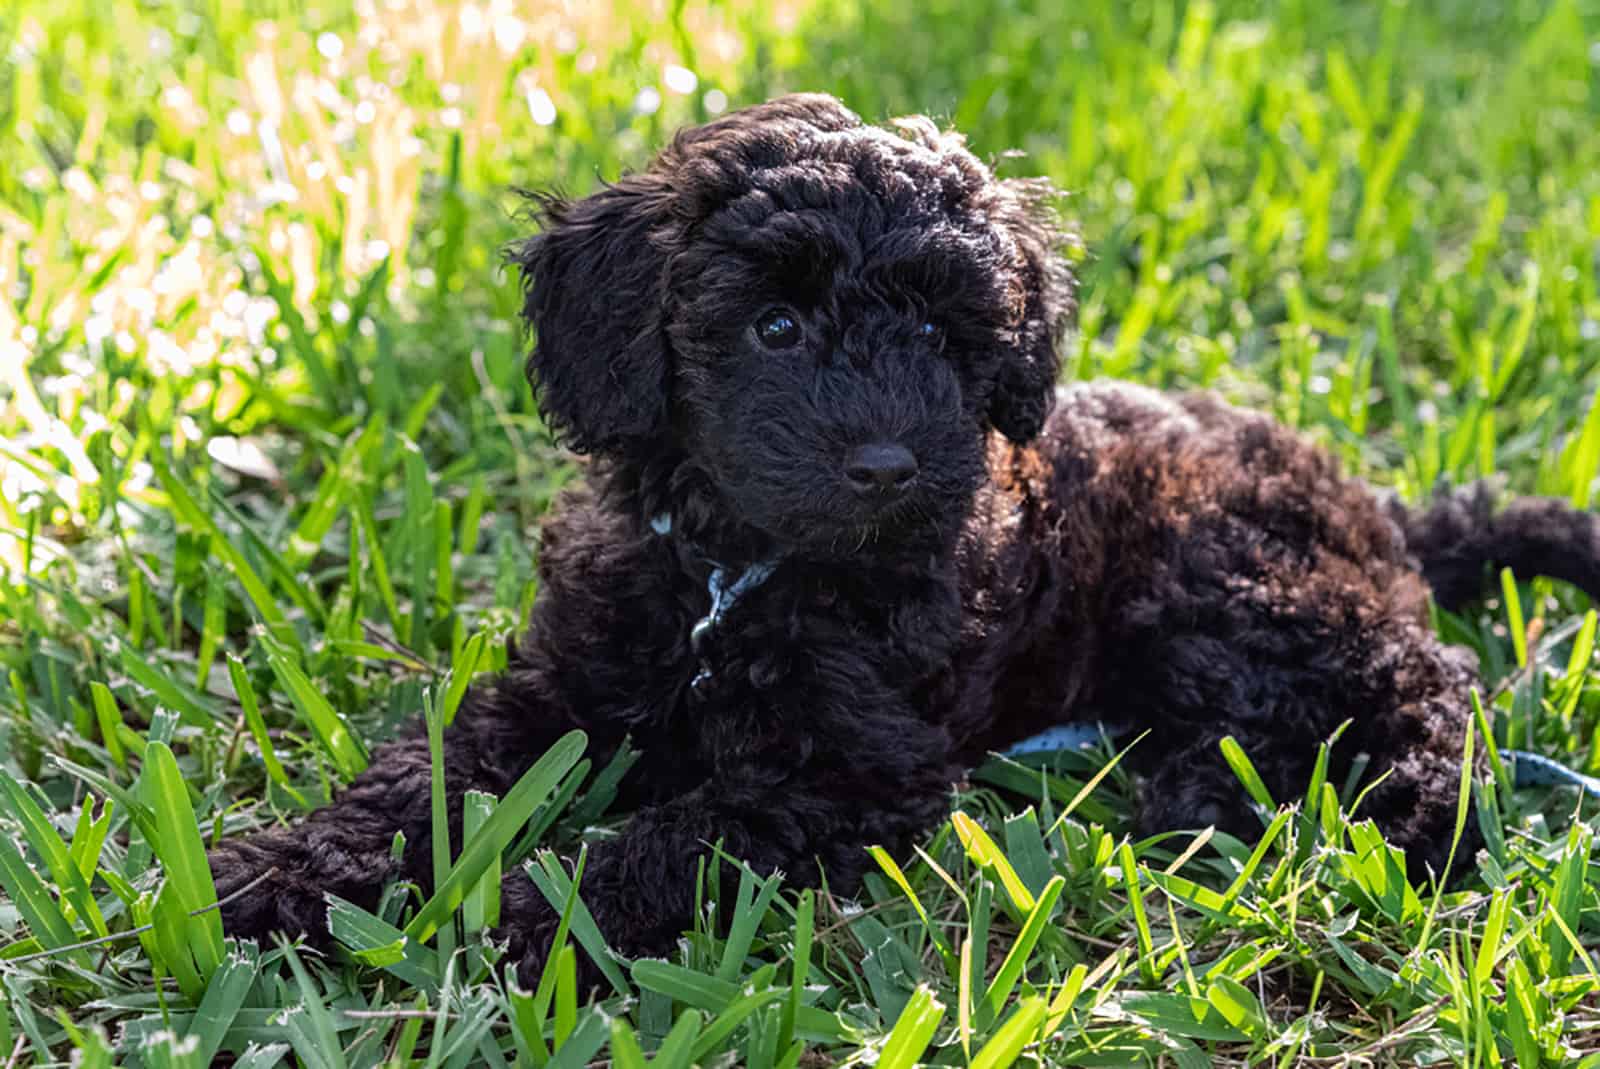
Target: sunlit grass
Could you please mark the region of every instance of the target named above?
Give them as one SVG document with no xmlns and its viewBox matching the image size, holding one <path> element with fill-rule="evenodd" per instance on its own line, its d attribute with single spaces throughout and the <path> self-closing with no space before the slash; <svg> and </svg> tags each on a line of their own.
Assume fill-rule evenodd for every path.
<svg viewBox="0 0 1600 1069">
<path fill-rule="evenodd" d="M 468 675 L 495 667 L 532 598 L 537 519 L 570 470 L 539 424 L 522 377 L 514 281 L 499 270 L 498 248 L 519 231 L 512 185 L 584 190 L 642 160 L 673 128 L 786 88 L 827 88 L 870 117 L 921 109 L 958 124 L 1009 173 L 1049 173 L 1066 191 L 1089 253 L 1070 373 L 1213 387 L 1302 427 L 1374 480 L 1418 498 L 1438 480 L 1500 475 L 1517 488 L 1592 502 L 1600 455 L 1600 13 L 1582 3 L 1276 4 L 810 3 L 356 3 L 305 13 L 296 5 L 98 5 L 25 1 L 0 13 L 0 854 L 0 1063 L 201 1065 L 230 1050 L 246 1065 L 581 1064 L 878 1064 L 1600 1065 L 1594 810 L 1569 791 L 1515 792 L 1498 776 L 1467 796 L 1488 832 L 1474 883 L 1442 894 L 1402 884 L 1403 864 L 1360 817 L 1358 785 L 1313 778 L 1302 798 L 1266 799 L 1259 842 L 1128 840 L 1131 788 L 1108 754 L 1068 758 L 1051 774 L 999 760 L 978 771 L 916 855 L 884 855 L 857 903 L 745 876 L 734 900 L 707 904 L 674 960 L 613 969 L 599 1003 L 586 1007 L 561 953 L 534 992 L 508 990 L 482 933 L 498 905 L 491 874 L 523 868 L 568 919 L 568 947 L 602 945 L 568 864 L 605 828 L 625 758 L 605 770 L 555 751 L 537 778 L 472 810 L 477 838 L 430 904 L 398 887 L 372 912 L 335 910 L 341 956 L 219 943 L 196 850 L 216 837 L 303 812 L 364 764 L 369 747 L 426 708 L 446 717 Z M 1477 745 L 1533 748 L 1580 768 L 1600 769 L 1600 690 L 1592 616 L 1573 593 L 1535 581 L 1440 627 L 1480 651 L 1489 681 Z M 1229 754 L 1247 789 L 1248 754 Z"/>
</svg>

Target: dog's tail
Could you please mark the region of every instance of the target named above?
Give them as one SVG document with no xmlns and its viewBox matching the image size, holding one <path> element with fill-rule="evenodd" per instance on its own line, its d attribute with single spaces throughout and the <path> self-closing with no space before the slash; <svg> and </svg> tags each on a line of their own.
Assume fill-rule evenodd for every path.
<svg viewBox="0 0 1600 1069">
<path fill-rule="evenodd" d="M 1508 568 L 1522 579 L 1543 576 L 1572 584 L 1600 603 L 1600 515 L 1585 512 L 1555 498 L 1516 498 L 1501 506 L 1496 489 L 1484 481 L 1443 492 L 1425 509 L 1412 509 L 1392 502 L 1391 511 L 1404 534 L 1408 550 L 1417 560 L 1439 606 L 1454 611 L 1483 593 L 1497 570 Z"/>
</svg>

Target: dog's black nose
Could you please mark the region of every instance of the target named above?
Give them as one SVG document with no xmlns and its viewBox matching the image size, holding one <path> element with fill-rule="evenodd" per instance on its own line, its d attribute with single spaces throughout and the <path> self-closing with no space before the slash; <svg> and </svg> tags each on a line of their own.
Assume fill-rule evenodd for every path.
<svg viewBox="0 0 1600 1069">
<path fill-rule="evenodd" d="M 856 447 L 846 455 L 844 469 L 845 475 L 853 490 L 861 494 L 888 495 L 897 493 L 909 485 L 918 472 L 917 462 L 913 454 L 903 446 L 891 443 L 874 443 Z"/>
</svg>

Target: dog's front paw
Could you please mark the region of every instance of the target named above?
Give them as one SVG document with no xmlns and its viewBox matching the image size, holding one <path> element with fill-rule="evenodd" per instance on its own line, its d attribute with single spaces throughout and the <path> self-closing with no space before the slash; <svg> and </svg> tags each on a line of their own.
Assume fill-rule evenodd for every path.
<svg viewBox="0 0 1600 1069">
<path fill-rule="evenodd" d="M 275 931 L 291 936 L 304 936 L 314 945 L 326 945 L 330 939 L 327 928 L 327 905 L 320 882 L 307 877 L 303 864 L 292 850 L 274 848 L 273 844 L 250 839 L 224 841 L 208 855 L 225 934 L 230 937 L 266 942 Z"/>
<path fill-rule="evenodd" d="M 502 887 L 501 925 L 495 935 L 509 944 L 508 959 L 515 963 L 517 986 L 529 991 L 536 990 L 545 970 L 559 926 L 560 916 L 534 884 L 523 873 L 509 874 Z M 582 995 L 606 984 L 604 976 L 586 952 L 569 933 L 568 940 L 576 946 L 576 975 L 578 991 Z"/>
</svg>

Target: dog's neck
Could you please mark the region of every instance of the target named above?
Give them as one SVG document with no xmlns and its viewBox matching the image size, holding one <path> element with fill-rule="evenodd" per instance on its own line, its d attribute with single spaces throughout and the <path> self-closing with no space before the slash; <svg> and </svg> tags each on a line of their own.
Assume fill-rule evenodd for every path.
<svg viewBox="0 0 1600 1069">
<path fill-rule="evenodd" d="M 691 649 L 701 660 L 701 670 L 691 683 L 698 690 L 714 673 L 711 654 L 724 618 L 737 602 L 767 582 L 782 562 L 782 557 L 774 557 L 733 570 L 712 560 L 705 584 L 711 604 L 706 614 L 695 623 L 690 632 Z M 674 534 L 672 513 L 661 513 L 651 518 L 649 525 L 655 536 L 670 541 Z"/>
<path fill-rule="evenodd" d="M 716 650 L 724 618 L 739 601 L 756 593 L 789 555 L 785 549 L 741 521 L 719 498 L 709 481 L 688 465 L 663 456 L 651 462 L 607 466 L 594 474 L 614 506 L 648 527 L 648 535 L 671 548 L 680 572 L 695 586 L 704 586 L 710 607 L 689 632 L 691 650 L 700 661 L 700 670 L 692 681 L 693 690 L 699 691 L 715 676 Z"/>
<path fill-rule="evenodd" d="M 947 653 L 934 636 L 947 632 L 948 641 L 954 642 L 962 597 L 955 550 L 960 531 L 944 531 L 938 541 L 897 552 L 867 552 L 841 557 L 781 544 L 738 518 L 708 479 L 691 465 L 662 461 L 636 464 L 601 462 L 590 469 L 588 481 L 607 509 L 630 520 L 637 538 L 665 549 L 676 574 L 675 583 L 704 592 L 706 610 L 691 626 L 689 644 L 702 669 L 693 681 L 697 691 L 715 676 L 723 643 L 725 620 L 737 605 L 773 597 L 800 598 L 838 607 L 838 611 L 854 618 L 880 619 L 910 599 L 927 604 L 920 617 L 929 624 L 919 639 L 919 658 L 931 666 Z"/>
<path fill-rule="evenodd" d="M 603 463 L 591 473 L 591 480 L 600 486 L 611 507 L 634 518 L 641 528 L 669 541 L 677 550 L 682 568 L 702 583 L 708 568 L 720 567 L 729 572 L 740 572 L 750 566 L 788 556 L 785 547 L 741 519 L 703 473 L 671 450 L 664 449 L 659 455 L 637 461 Z"/>
</svg>

